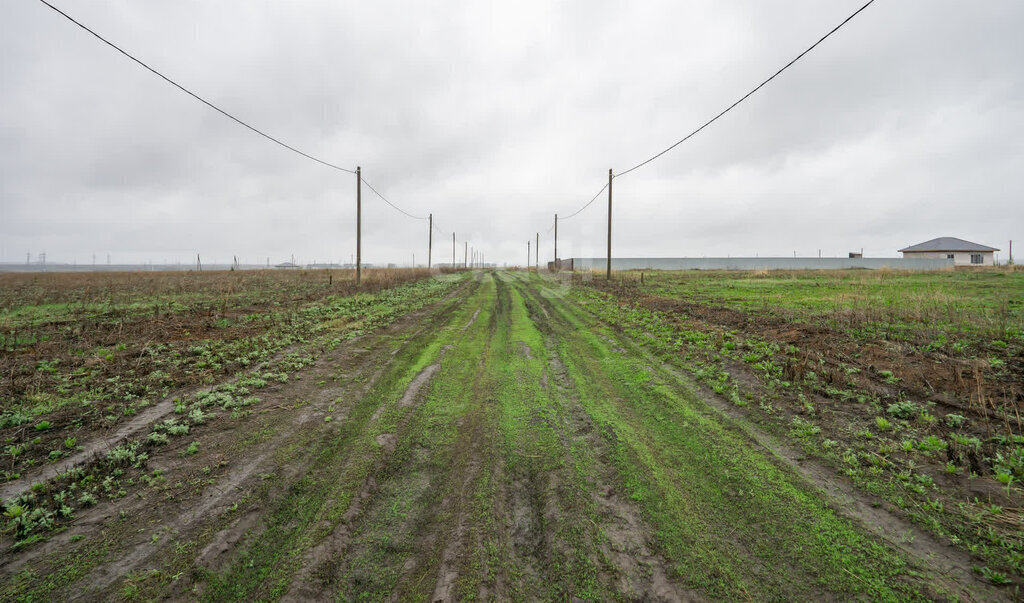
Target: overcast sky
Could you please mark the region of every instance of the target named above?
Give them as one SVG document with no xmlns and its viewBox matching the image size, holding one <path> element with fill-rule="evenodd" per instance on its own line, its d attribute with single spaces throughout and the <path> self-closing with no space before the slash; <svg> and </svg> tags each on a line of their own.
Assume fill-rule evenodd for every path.
<svg viewBox="0 0 1024 603">
<path fill-rule="evenodd" d="M 199 1 L 53 0 L 56 5 L 181 84 L 289 144 L 344 167 L 362 166 L 363 176 L 390 200 L 417 215 L 432 212 L 445 235 L 435 234 L 434 261 L 451 261 L 451 230 L 457 231 L 459 261 L 466 239 L 491 261 L 524 263 L 527 240 L 541 233 L 541 260 L 551 259 L 553 214 L 569 215 L 590 199 L 607 180 L 607 169 L 624 170 L 668 146 L 727 106 L 857 9 L 862 0 L 485 2 Z M 1016 1 L 879 0 L 822 45 L 729 114 L 668 155 L 614 182 L 614 253 L 618 256 L 841 255 L 863 248 L 868 256 L 898 256 L 896 249 L 939 236 L 954 236 L 1007 250 L 1008 239 L 1024 240 L 1024 3 Z M 168 85 L 35 0 L 5 0 L 0 15 L 0 261 L 11 262 L 45 251 L 49 261 L 105 262 L 183 261 L 266 261 L 348 261 L 355 248 L 355 176 L 323 167 L 260 138 Z M 427 253 L 427 224 L 403 216 L 363 190 L 363 259 L 370 263 L 424 261 Z M 603 196 L 586 211 L 559 224 L 559 256 L 603 256 L 607 205 Z"/>
</svg>

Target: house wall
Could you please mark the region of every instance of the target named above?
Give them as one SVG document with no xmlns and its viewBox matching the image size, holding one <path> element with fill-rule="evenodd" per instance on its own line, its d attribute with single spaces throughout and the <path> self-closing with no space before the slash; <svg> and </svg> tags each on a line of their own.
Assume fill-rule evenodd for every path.
<svg viewBox="0 0 1024 603">
<path fill-rule="evenodd" d="M 942 259 L 947 258 L 947 254 L 954 254 L 953 262 L 955 266 L 978 266 L 978 264 L 971 264 L 971 255 L 975 253 L 981 253 L 983 262 L 981 266 L 990 266 L 994 265 L 994 252 L 969 252 L 929 251 L 924 251 L 920 252 L 903 252 L 904 258 Z"/>
<path fill-rule="evenodd" d="M 952 268 L 953 262 L 944 257 L 938 258 L 791 258 L 787 257 L 759 258 L 612 258 L 612 270 L 631 270 L 642 269 L 665 270 L 795 270 L 822 269 L 879 269 L 886 268 L 900 270 L 938 270 Z M 606 266 L 606 258 L 572 258 L 571 260 L 563 259 L 561 269 L 588 270 L 603 270 Z M 548 269 L 554 268 L 552 263 Z"/>
</svg>

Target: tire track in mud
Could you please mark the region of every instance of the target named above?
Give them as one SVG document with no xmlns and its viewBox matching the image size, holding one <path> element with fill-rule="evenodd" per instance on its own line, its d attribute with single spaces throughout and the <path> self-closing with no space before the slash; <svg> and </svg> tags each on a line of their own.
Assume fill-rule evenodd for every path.
<svg viewBox="0 0 1024 603">
<path fill-rule="evenodd" d="M 466 452 L 457 455 L 457 461 L 448 475 L 447 484 L 460 484 L 441 500 L 435 515 L 450 515 L 455 517 L 454 527 L 446 532 L 430 536 L 436 542 L 446 542 L 441 552 L 431 601 L 449 601 L 456 598 L 455 588 L 461 574 L 465 569 L 465 558 L 472 554 L 469 539 L 469 517 L 470 507 L 469 494 L 480 475 L 485 435 L 483 431 L 482 403 L 486 360 L 489 354 L 501 314 L 501 285 L 499 279 L 494 279 L 499 308 L 492 313 L 487 327 L 488 335 L 478 363 L 471 387 L 473 406 L 460 421 L 455 449 Z M 464 338 L 466 333 L 476 322 L 480 313 L 479 307 L 461 332 L 460 339 Z"/>
<path fill-rule="evenodd" d="M 469 540 L 469 502 L 466 496 L 479 476 L 481 465 L 480 461 L 482 442 L 481 418 L 478 412 L 471 412 L 467 418 L 471 424 L 460 429 L 469 431 L 466 459 L 458 470 L 461 475 L 458 488 L 440 504 L 442 510 L 455 516 L 454 527 L 447 533 L 447 542 L 441 554 L 437 577 L 431 598 L 432 601 L 449 601 L 456 598 L 455 589 L 462 570 L 459 566 L 464 565 L 460 554 L 476 549 Z"/>
<path fill-rule="evenodd" d="M 304 601 L 328 598 L 329 589 L 311 579 L 312 575 L 321 570 L 324 565 L 339 557 L 343 556 L 349 545 L 355 524 L 363 514 L 365 507 L 378 490 L 376 476 L 388 463 L 397 443 L 397 435 L 392 432 L 376 436 L 376 443 L 381 446 L 382 452 L 342 516 L 340 521 L 326 538 L 310 549 L 304 556 L 300 572 L 292 579 L 292 586 L 282 601 Z M 422 370 L 409 384 L 397 405 L 401 408 L 411 408 L 421 401 L 447 350 L 443 347 L 436 361 Z M 371 417 L 366 429 L 371 429 L 388 404 L 382 404 Z M 407 415 L 398 426 L 399 431 L 413 419 L 412 415 Z M 332 501 L 328 500 L 324 507 L 332 507 Z"/>
<path fill-rule="evenodd" d="M 507 570 L 497 573 L 494 591 L 518 599 L 533 599 L 539 597 L 539 584 L 551 582 L 548 575 L 556 544 L 550 531 L 560 515 L 557 499 L 558 480 L 550 473 L 528 471 L 523 468 L 512 467 L 499 449 L 493 456 L 490 469 L 497 487 L 494 513 L 505 527 L 506 532 L 503 536 L 503 549 L 510 557 L 510 565 L 516 569 L 513 576 Z M 510 279 L 503 278 L 501 304 L 503 315 L 509 323 L 512 301 L 508 291 L 514 286 L 507 283 Z M 520 353 L 528 360 L 533 360 L 532 352 L 526 342 L 508 340 L 506 354 Z M 501 428 L 495 425 L 493 430 L 498 433 Z M 538 416 L 530 420 L 540 421 Z"/>
<path fill-rule="evenodd" d="M 384 563 L 377 571 L 391 574 L 392 579 L 385 579 L 386 598 L 399 601 L 409 596 L 424 597 L 435 591 L 440 593 L 436 598 L 448 600 L 456 596 L 453 591 L 467 567 L 467 557 L 482 549 L 476 526 L 471 515 L 473 509 L 471 492 L 482 473 L 481 450 L 487 437 L 482 428 L 481 402 L 486 397 L 481 393 L 486 371 L 486 360 L 496 324 L 493 310 L 487 324 L 478 326 L 472 337 L 488 332 L 477 359 L 477 346 L 471 351 L 465 346 L 470 329 L 477 325 L 484 306 L 490 307 L 489 294 L 482 294 L 472 315 L 444 347 L 457 354 L 444 364 L 435 378 L 442 377 L 447 388 L 421 418 L 421 427 L 442 420 L 450 432 L 441 443 L 432 438 L 410 440 L 406 452 L 408 459 L 401 467 L 397 467 L 380 486 L 381 496 L 373 500 L 360 520 L 364 525 L 353 527 L 353 546 L 339 571 L 345 571 L 345 581 L 336 597 L 359 584 L 366 563 Z M 382 541 L 397 549 L 383 560 L 373 551 Z M 455 408 L 449 411 L 435 405 L 442 400 Z M 397 505 L 404 510 L 397 518 L 391 511 Z M 488 292 L 493 281 L 486 276 L 477 282 L 487 282 Z M 455 410 L 464 404 L 468 406 L 463 410 Z"/>
<path fill-rule="evenodd" d="M 304 555 L 302 566 L 292 579 L 290 589 L 282 600 L 287 601 L 320 600 L 330 598 L 333 592 L 334 578 L 337 572 L 337 561 L 345 556 L 379 493 L 383 484 L 378 482 L 378 478 L 391 461 L 400 436 L 417 418 L 415 412 L 407 412 L 396 426 L 395 433 L 378 434 L 376 441 L 382 450 L 338 523 L 333 526 L 326 524 L 321 527 L 332 531 Z M 466 332 L 476 321 L 481 311 L 478 307 L 467 324 L 459 328 L 460 337 L 455 341 L 442 346 L 433 362 L 424 368 L 412 379 L 395 405 L 399 409 L 414 409 L 424 401 L 431 383 L 440 369 L 447 354 L 454 350 Z M 365 429 L 371 429 L 390 404 L 386 401 L 375 410 Z M 332 506 L 329 500 L 325 507 Z"/>
<path fill-rule="evenodd" d="M 473 356 L 466 346 L 467 331 L 475 325 L 487 301 L 485 296 L 473 302 L 478 306 L 466 323 L 455 330 L 447 330 L 448 337 L 441 349 L 449 354 L 432 379 L 441 382 L 440 389 L 433 388 L 419 400 L 415 417 L 393 438 L 397 449 L 381 468 L 374 493 L 352 525 L 344 556 L 326 564 L 328 571 L 319 573 L 316 577 L 325 583 L 321 597 L 334 591 L 334 598 L 351 598 L 358 595 L 381 599 L 403 600 L 414 593 L 419 597 L 429 594 L 425 581 L 432 563 L 439 559 L 435 546 L 441 536 L 433 529 L 438 510 L 443 508 L 445 490 L 453 487 L 451 468 L 456 466 L 460 454 L 453 454 L 456 426 L 466 418 L 456 408 L 459 388 L 452 392 L 452 383 L 469 383 L 470 379 L 453 378 L 477 367 L 477 363 L 465 361 Z"/>
<path fill-rule="evenodd" d="M 670 568 L 664 557 L 654 552 L 655 542 L 653 531 L 643 519 L 640 510 L 621 495 L 615 468 L 611 462 L 606 441 L 598 432 L 592 419 L 580 403 L 576 387 L 560 357 L 558 341 L 572 338 L 572 327 L 555 318 L 557 314 L 546 307 L 553 302 L 544 297 L 537 288 L 528 283 L 519 287 L 533 322 L 543 336 L 550 378 L 548 387 L 556 393 L 551 397 L 560 403 L 560 433 L 567 456 L 570 449 L 570 441 L 584 442 L 595 462 L 590 495 L 600 518 L 600 541 L 593 543 L 603 556 L 604 563 L 610 565 L 611 575 L 603 577 L 620 595 L 632 600 L 659 601 L 693 601 L 704 600 L 699 595 L 669 578 Z"/>
<path fill-rule="evenodd" d="M 560 470 L 522 460 L 546 454 L 541 450 L 507 450 L 501 441 L 502 402 L 482 400 L 486 433 L 471 441 L 476 445 L 471 456 L 484 459 L 470 465 L 465 473 L 467 484 L 478 479 L 485 464 L 493 488 L 490 503 L 495 520 L 505 530 L 486 534 L 506 558 L 489 579 L 480 580 L 476 598 L 542 599 L 552 596 L 570 596 L 574 589 L 564 571 L 552 569 L 575 558 L 573 545 L 564 538 L 576 528 L 571 525 L 582 520 L 566 500 L 572 482 Z M 525 359 L 527 366 L 542 361 L 526 342 L 512 337 L 517 307 L 511 292 L 515 291 L 515 277 L 499 274 L 495 329 L 501 329 L 500 339 L 503 345 L 491 344 L 506 363 L 516 358 Z M 433 599 L 451 600 L 453 587 L 467 564 L 469 554 L 481 556 L 486 544 L 480 540 L 481 531 L 473 526 L 478 538 L 451 538 L 448 547 L 450 551 L 471 550 L 470 554 L 463 553 L 462 558 L 442 567 Z M 528 416 L 517 419 L 528 422 L 526 429 L 551 427 L 542 407 L 534 406 L 535 384 L 520 381 L 524 374 L 501 376 L 505 387 L 509 386 L 508 379 L 515 380 L 516 395 L 529 407 Z M 464 510 L 459 513 L 456 534 L 465 533 L 466 514 Z M 513 466 L 507 456 L 509 452 L 521 456 Z M 541 370 L 540 383 L 547 384 L 546 372 Z"/>
</svg>

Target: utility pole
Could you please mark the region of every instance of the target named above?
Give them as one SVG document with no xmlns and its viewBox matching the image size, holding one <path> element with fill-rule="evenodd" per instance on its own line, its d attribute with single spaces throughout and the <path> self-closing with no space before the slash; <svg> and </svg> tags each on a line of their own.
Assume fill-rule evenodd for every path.
<svg viewBox="0 0 1024 603">
<path fill-rule="evenodd" d="M 1013 265 L 1013 253 L 1012 246 L 1013 242 L 1011 239 L 1009 242 L 1009 265 Z"/>
<path fill-rule="evenodd" d="M 432 264 L 432 226 L 432 212 L 428 216 L 429 231 L 428 238 L 428 269 L 430 269 Z"/>
<path fill-rule="evenodd" d="M 202 270 L 201 259 L 200 261 L 200 256 L 198 253 L 197 255 L 197 271 L 201 271 Z"/>
<path fill-rule="evenodd" d="M 361 285 L 361 169 L 358 165 L 356 170 L 357 186 L 357 213 L 356 236 L 357 240 L 356 257 L 356 284 Z"/>
<path fill-rule="evenodd" d="M 456 265 L 456 235 L 453 230 L 452 237 L 453 250 L 452 263 L 452 269 L 455 269 Z"/>
<path fill-rule="evenodd" d="M 529 240 L 527 241 L 528 247 L 527 261 L 526 266 L 528 272 L 530 267 L 530 265 L 529 267 L 530 257 L 530 247 L 531 243 Z"/>
<path fill-rule="evenodd" d="M 468 268 L 469 267 L 468 260 L 468 241 L 464 241 L 464 268 Z"/>
<path fill-rule="evenodd" d="M 607 256 L 606 279 L 610 281 L 611 273 L 612 249 L 612 190 L 613 172 L 611 168 L 609 168 L 608 187 L 608 222 L 607 245 Z"/>
<path fill-rule="evenodd" d="M 535 256 L 535 268 L 539 273 L 539 232 L 536 233 L 535 252 L 534 250 Z"/>
<path fill-rule="evenodd" d="M 558 255 L 557 251 L 558 229 L 558 216 L 556 212 L 555 216 L 554 227 L 554 256 L 555 266 L 556 272 L 558 269 Z"/>
</svg>

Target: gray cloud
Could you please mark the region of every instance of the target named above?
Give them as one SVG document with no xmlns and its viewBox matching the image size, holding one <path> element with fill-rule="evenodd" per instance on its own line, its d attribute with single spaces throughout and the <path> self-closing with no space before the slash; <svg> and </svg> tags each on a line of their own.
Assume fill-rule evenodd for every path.
<svg viewBox="0 0 1024 603">
<path fill-rule="evenodd" d="M 554 211 L 566 216 L 603 186 L 609 166 L 622 171 L 670 144 L 741 95 L 854 10 L 859 2 L 699 3 L 606 1 L 557 3 L 403 2 L 192 2 L 169 3 L 61 3 L 66 10 L 139 57 L 233 113 L 300 148 L 344 166 L 362 165 L 365 177 L 390 199 L 417 215 L 432 212 L 441 227 L 469 240 L 495 261 L 523 262 L 526 240 L 542 232 L 542 257 L 552 251 L 547 231 Z M 1024 5 L 1008 0 L 978 3 L 915 0 L 877 3 L 769 86 L 687 144 L 615 183 L 615 250 L 622 255 L 739 255 L 840 254 L 863 247 L 871 255 L 895 255 L 896 248 L 937 236 L 958 236 L 1002 248 L 1024 221 L 1020 167 L 1024 161 L 1024 76 L 1016 27 L 1024 17 Z M 302 260 L 347 260 L 354 248 L 354 178 L 300 158 L 254 135 L 170 87 L 36 2 L 8 6 L 0 35 L 0 261 L 18 261 L 28 251 L 71 262 L 111 253 L 116 261 L 216 259 L 277 260 L 294 253 Z M 424 260 L 427 226 L 398 213 L 364 192 L 364 258 L 372 262 Z M 560 227 L 562 255 L 604 253 L 604 199 Z M 436 236 L 435 258 L 450 259 L 450 238 Z"/>
</svg>

